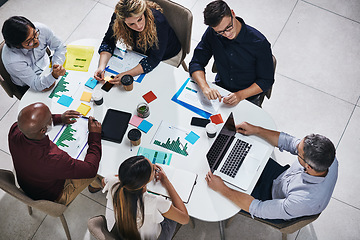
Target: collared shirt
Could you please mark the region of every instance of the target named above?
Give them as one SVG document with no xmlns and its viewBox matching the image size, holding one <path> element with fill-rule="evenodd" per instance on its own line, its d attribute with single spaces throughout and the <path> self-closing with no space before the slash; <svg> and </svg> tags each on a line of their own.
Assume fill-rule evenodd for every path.
<svg viewBox="0 0 360 240">
<path fill-rule="evenodd" d="M 181 49 L 181 45 L 174 31 L 169 24 L 165 17 L 159 10 L 151 9 L 154 16 L 158 40 L 158 48 L 154 46 L 145 52 L 137 46 L 134 46 L 132 50 L 146 55 L 147 57 L 143 58 L 139 63 L 142 67 L 145 74 L 153 70 L 160 62 L 160 61 L 169 59 L 177 55 Z M 115 12 L 112 16 L 107 32 L 106 32 L 98 52 L 106 51 L 112 54 L 115 48 L 117 40 L 114 36 L 113 25 L 116 18 Z M 132 39 L 136 40 L 139 36 L 138 32 L 132 30 Z"/>
<path fill-rule="evenodd" d="M 335 158 L 325 177 L 318 177 L 307 174 L 298 161 L 294 162 L 290 168 L 280 175 L 273 181 L 272 192 L 272 200 L 261 201 L 256 199 L 250 204 L 249 212 L 253 216 L 266 219 L 283 219 L 285 220 L 308 215 L 312 215 L 320 213 L 325 209 L 329 202 L 337 180 L 338 172 L 338 160 Z M 289 152 L 294 155 L 298 154 L 297 146 L 301 140 L 282 132 L 279 137 L 278 147 L 281 151 L 284 150 Z"/>
<path fill-rule="evenodd" d="M 255 82 L 265 93 L 274 83 L 274 75 L 272 55 L 270 44 L 264 36 L 258 31 L 252 27 L 247 25 L 240 17 L 235 18 L 240 21 L 242 25 L 241 29 L 236 39 L 230 40 L 225 37 L 217 35 L 213 28 L 208 27 L 201 40 L 194 51 L 193 57 L 189 65 L 190 76 L 194 72 L 200 70 L 205 71 L 205 66 L 213 55 L 218 72 L 216 81 L 220 81 L 219 85 L 232 92 L 236 92 L 248 88 Z"/>
<path fill-rule="evenodd" d="M 47 47 L 54 52 L 52 59 L 52 63 L 62 65 L 65 60 L 66 47 L 59 38 L 55 36 L 51 30 L 46 25 L 39 23 L 33 23 L 40 30 L 39 39 L 39 44 L 38 48 L 28 49 L 23 48 L 19 49 L 14 47 L 10 48 L 5 44 L 3 49 L 2 58 L 5 67 L 14 83 L 19 86 L 27 86 L 37 91 L 41 91 L 51 86 L 56 80 L 51 73 L 45 75 L 41 75 L 45 68 L 48 68 L 49 64 L 49 58 L 45 51 Z"/>
<path fill-rule="evenodd" d="M 101 133 L 90 132 L 88 136 L 88 148 L 87 153 L 83 161 L 72 158 L 67 153 L 62 150 L 46 136 L 40 140 L 32 140 L 27 138 L 20 130 L 17 123 L 13 123 L 8 136 L 9 147 L 13 162 L 18 182 L 23 191 L 30 197 L 35 200 L 41 199 L 55 201 L 60 195 L 64 188 L 65 179 L 77 179 L 92 178 L 96 176 L 101 156 Z M 61 124 L 61 114 L 53 115 L 54 125 Z"/>
</svg>

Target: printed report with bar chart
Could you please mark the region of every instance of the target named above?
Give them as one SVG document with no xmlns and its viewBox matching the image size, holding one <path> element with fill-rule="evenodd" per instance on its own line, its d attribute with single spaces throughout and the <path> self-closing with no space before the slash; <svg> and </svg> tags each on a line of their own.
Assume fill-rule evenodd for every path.
<svg viewBox="0 0 360 240">
<path fill-rule="evenodd" d="M 67 125 L 63 125 L 59 132 L 56 135 L 53 141 L 58 147 L 69 154 L 72 158 L 79 159 L 82 153 L 86 150 L 88 137 L 88 120 L 83 118 L 78 118 L 76 123 L 71 124 Z"/>
<path fill-rule="evenodd" d="M 178 127 L 170 125 L 170 124 L 164 121 L 163 120 L 160 124 L 158 129 L 153 138 L 151 142 L 155 145 L 156 145 L 184 156 L 188 156 L 191 152 L 193 145 L 191 144 L 186 140 L 185 139 L 188 134 L 191 131 L 187 131 Z"/>
</svg>

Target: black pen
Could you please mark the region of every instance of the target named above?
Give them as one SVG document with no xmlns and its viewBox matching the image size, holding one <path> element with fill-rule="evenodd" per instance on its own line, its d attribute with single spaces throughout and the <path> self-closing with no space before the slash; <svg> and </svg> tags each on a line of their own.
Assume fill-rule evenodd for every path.
<svg viewBox="0 0 360 240">
<path fill-rule="evenodd" d="M 85 119 L 89 120 L 89 117 L 83 116 L 84 115 L 80 116 Z M 97 121 L 94 117 L 93 121 Z"/>
</svg>

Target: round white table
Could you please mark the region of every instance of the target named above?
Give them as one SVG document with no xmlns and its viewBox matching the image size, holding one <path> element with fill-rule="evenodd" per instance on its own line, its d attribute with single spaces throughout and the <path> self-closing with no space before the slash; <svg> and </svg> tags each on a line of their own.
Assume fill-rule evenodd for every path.
<svg viewBox="0 0 360 240">
<path fill-rule="evenodd" d="M 165 152 L 168 150 L 150 143 L 161 121 L 165 120 L 172 125 L 196 132 L 201 137 L 195 144 L 195 148 L 187 157 L 173 152 L 173 156 L 170 165 L 178 168 L 187 170 L 198 174 L 198 178 L 189 201 L 186 205 L 190 216 L 206 221 L 220 221 L 230 218 L 238 212 L 240 208 L 224 197 L 209 188 L 205 180 L 205 176 L 209 169 L 206 157 L 207 152 L 215 138 L 209 140 L 204 128 L 189 125 L 192 117 L 201 117 L 171 100 L 174 95 L 190 75 L 181 68 L 176 68 L 161 62 L 153 71 L 147 74 L 141 83 L 134 82 L 134 87 L 132 91 L 127 92 L 120 86 L 115 86 L 107 93 L 103 91 L 104 97 L 104 103 L 100 106 L 96 106 L 91 103 L 92 109 L 88 115 L 93 115 L 98 121 L 102 121 L 108 108 L 112 108 L 136 115 L 136 107 L 140 102 L 144 102 L 143 95 L 151 90 L 158 98 L 150 103 L 150 116 L 145 119 L 154 125 L 147 133 L 142 133 L 140 146 Z M 126 136 L 128 131 L 134 127 L 129 125 L 121 144 L 102 140 L 102 156 L 98 172 L 102 177 L 111 174 L 116 174 L 121 163 L 129 157 L 137 154 L 138 147 L 132 147 Z M 236 107 L 230 107 L 222 103 L 219 110 L 224 122 L 232 111 L 234 115 L 235 123 L 245 121 L 271 129 L 276 129 L 276 125 L 270 115 L 260 108 L 246 101 L 241 101 Z M 48 105 L 53 113 L 61 113 L 70 108 L 75 110 L 79 105 L 71 105 L 67 109 L 48 97 L 51 92 L 41 93 L 29 90 L 23 97 L 19 105 L 19 111 L 24 107 L 35 102 L 42 102 Z M 100 40 L 84 39 L 70 43 L 74 45 L 95 46 L 95 51 L 88 72 L 70 71 L 67 79 L 71 80 L 82 79 L 88 79 L 92 77 L 97 66 L 99 57 L 97 50 L 100 44 Z M 266 164 L 266 160 L 261 165 L 247 192 L 250 194 Z M 101 89 L 101 83 L 92 90 L 84 86 L 84 90 L 91 92 Z M 82 91 L 78 91 L 74 99 L 80 99 Z M 59 127 L 53 130 L 50 135 L 58 131 Z M 223 124 L 219 124 L 217 129 L 220 130 Z"/>
</svg>

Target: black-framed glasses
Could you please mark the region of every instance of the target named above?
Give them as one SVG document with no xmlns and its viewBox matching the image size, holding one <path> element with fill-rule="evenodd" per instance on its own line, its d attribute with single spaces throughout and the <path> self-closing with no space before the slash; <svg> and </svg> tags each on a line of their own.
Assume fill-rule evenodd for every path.
<svg viewBox="0 0 360 240">
<path fill-rule="evenodd" d="M 35 40 L 37 40 L 39 36 L 40 32 L 41 31 L 37 28 L 35 29 L 34 30 L 34 37 L 28 40 L 27 41 L 26 47 L 27 46 L 29 46 L 30 47 L 34 45 Z"/>
<path fill-rule="evenodd" d="M 230 15 L 231 19 L 231 21 L 229 25 L 225 28 L 225 30 L 217 32 L 218 31 L 215 31 L 217 35 L 222 35 L 226 32 L 228 32 L 232 30 L 233 28 L 233 17 L 234 16 Z"/>
</svg>

